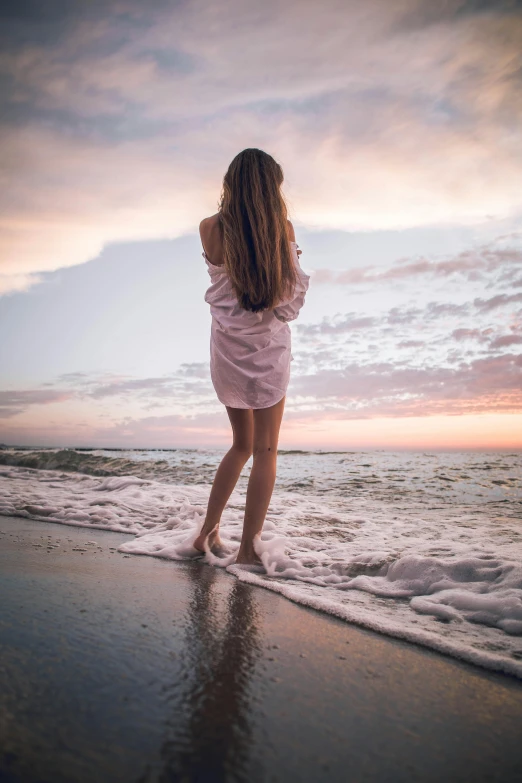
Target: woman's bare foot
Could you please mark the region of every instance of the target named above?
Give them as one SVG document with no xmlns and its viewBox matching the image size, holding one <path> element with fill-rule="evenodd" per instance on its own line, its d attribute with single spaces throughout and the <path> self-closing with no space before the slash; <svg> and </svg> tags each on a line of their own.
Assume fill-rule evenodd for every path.
<svg viewBox="0 0 522 783">
<path fill-rule="evenodd" d="M 234 562 L 234 564 L 241 565 L 251 565 L 262 566 L 263 568 L 263 564 L 262 562 L 257 556 L 253 559 L 246 559 L 244 558 L 240 559 L 238 555 L 238 557 Z"/>
<path fill-rule="evenodd" d="M 253 547 L 240 549 L 234 564 L 251 565 L 255 565 L 264 566 L 261 560 L 255 551 Z"/>
<path fill-rule="evenodd" d="M 216 529 L 211 532 L 208 536 L 201 534 L 196 538 L 193 544 L 194 548 L 203 553 L 205 553 L 204 543 L 208 538 L 208 544 L 212 553 L 217 556 L 222 556 L 229 553 L 228 549 L 224 545 L 219 536 L 219 531 Z"/>
</svg>

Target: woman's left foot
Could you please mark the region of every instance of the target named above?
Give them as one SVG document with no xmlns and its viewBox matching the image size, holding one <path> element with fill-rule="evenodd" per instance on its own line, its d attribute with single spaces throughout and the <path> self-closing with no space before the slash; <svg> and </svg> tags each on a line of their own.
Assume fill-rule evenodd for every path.
<svg viewBox="0 0 522 783">
<path fill-rule="evenodd" d="M 208 545 L 213 555 L 222 556 L 229 553 L 227 549 L 221 540 L 218 531 L 213 531 L 207 536 L 200 534 L 195 540 L 193 544 L 194 548 L 200 552 L 205 554 L 204 542 L 208 537 Z"/>
</svg>

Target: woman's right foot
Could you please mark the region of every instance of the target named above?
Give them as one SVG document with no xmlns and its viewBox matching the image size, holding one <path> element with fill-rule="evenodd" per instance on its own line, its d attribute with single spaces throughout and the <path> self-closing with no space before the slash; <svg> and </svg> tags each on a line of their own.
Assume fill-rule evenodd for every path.
<svg viewBox="0 0 522 783">
<path fill-rule="evenodd" d="M 255 552 L 251 554 L 243 554 L 239 552 L 234 564 L 243 565 L 251 565 L 264 566 L 261 560 Z"/>
</svg>

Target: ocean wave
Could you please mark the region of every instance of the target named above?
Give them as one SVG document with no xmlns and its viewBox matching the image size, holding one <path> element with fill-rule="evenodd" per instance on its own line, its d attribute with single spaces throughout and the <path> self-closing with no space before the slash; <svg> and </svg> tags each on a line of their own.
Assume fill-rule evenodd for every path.
<svg viewBox="0 0 522 783">
<path fill-rule="evenodd" d="M 351 498 L 362 497 L 407 507 L 417 504 L 428 506 L 461 504 L 474 505 L 478 514 L 495 507 L 515 519 L 522 518 L 522 471 L 520 455 L 467 453 L 435 454 L 373 452 L 284 450 L 279 450 L 276 488 L 292 492 L 297 491 L 309 495 L 344 495 Z M 166 483 L 194 485 L 212 483 L 224 450 L 174 449 L 152 450 L 71 449 L 0 450 L 0 464 L 24 467 L 36 470 L 47 469 L 101 476 L 133 475 Z M 246 492 L 251 466 L 250 459 L 239 477 L 238 489 Z"/>
<path fill-rule="evenodd" d="M 182 481 L 186 483 L 206 483 L 213 465 L 207 465 L 208 471 L 198 471 L 192 464 L 188 466 L 181 461 L 181 455 L 177 464 L 165 459 L 136 459 L 136 452 L 131 456 L 110 456 L 78 449 L 60 449 L 62 450 L 0 451 L 0 465 L 24 467 L 35 470 L 53 470 L 80 473 L 96 476 L 123 476 L 131 474 L 144 479 L 151 478 L 176 483 Z M 149 456 L 151 451 L 141 451 L 137 453 Z M 184 450 L 179 450 L 180 455 L 184 454 Z"/>
<path fill-rule="evenodd" d="M 208 552 L 205 559 L 211 565 L 224 567 L 241 579 L 280 593 L 290 599 L 382 633 L 406 639 L 483 666 L 522 677 L 522 555 L 520 524 L 506 517 L 493 517 L 453 504 L 445 509 L 397 508 L 374 499 L 315 495 L 275 490 L 260 540 L 255 544 L 264 566 L 259 573 L 233 564 L 243 525 L 244 493 L 235 490 L 223 514 L 221 532 L 230 555 L 221 559 Z M 198 554 L 191 545 L 204 520 L 210 485 L 174 484 L 134 475 L 99 476 L 4 464 L 0 471 L 0 514 L 133 534 L 118 548 L 121 552 L 178 560 L 191 559 Z"/>
</svg>

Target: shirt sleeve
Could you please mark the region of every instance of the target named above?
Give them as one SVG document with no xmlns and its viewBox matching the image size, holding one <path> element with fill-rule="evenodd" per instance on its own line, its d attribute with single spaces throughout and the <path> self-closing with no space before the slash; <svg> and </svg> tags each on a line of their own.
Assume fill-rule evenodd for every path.
<svg viewBox="0 0 522 783">
<path fill-rule="evenodd" d="M 301 268 L 297 258 L 296 267 L 298 275 L 298 280 L 295 286 L 292 297 L 284 301 L 273 309 L 275 317 L 282 322 L 288 322 L 297 318 L 301 309 L 304 304 L 306 294 L 309 286 L 310 276 L 305 273 Z"/>
</svg>

